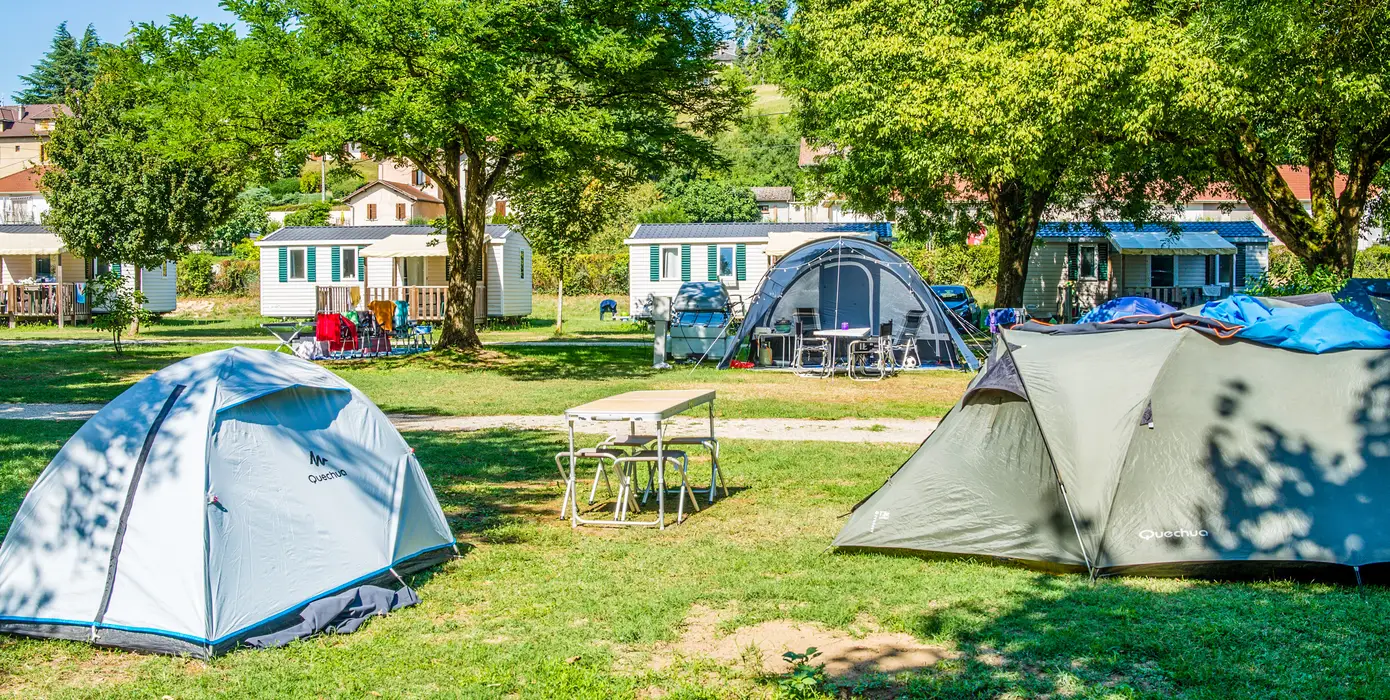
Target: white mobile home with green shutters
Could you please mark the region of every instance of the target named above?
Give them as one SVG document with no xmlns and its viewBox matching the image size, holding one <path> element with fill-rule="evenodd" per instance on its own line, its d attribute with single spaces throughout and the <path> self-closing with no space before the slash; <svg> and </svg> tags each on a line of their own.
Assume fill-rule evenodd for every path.
<svg viewBox="0 0 1390 700">
<path fill-rule="evenodd" d="M 641 317 L 649 296 L 673 297 L 683 283 L 693 281 L 722 281 L 736 305 L 746 309 L 771 265 L 787 251 L 769 243 L 773 240 L 802 242 L 841 235 L 889 241 L 892 235 L 892 224 L 884 222 L 849 223 L 783 223 L 755 222 L 676 224 L 640 224 L 625 242 L 629 250 L 630 316 Z"/>
<path fill-rule="evenodd" d="M 447 297 L 446 246 L 433 226 L 369 225 L 363 226 L 286 227 L 267 236 L 255 244 L 261 249 L 260 290 L 262 315 L 281 318 L 307 318 L 322 312 L 339 312 L 365 308 L 366 302 L 379 300 L 408 301 L 412 320 L 441 321 Z M 499 224 L 486 226 L 488 239 L 477 292 L 476 318 L 512 318 L 530 315 L 532 308 L 532 250 L 522 233 Z"/>
</svg>

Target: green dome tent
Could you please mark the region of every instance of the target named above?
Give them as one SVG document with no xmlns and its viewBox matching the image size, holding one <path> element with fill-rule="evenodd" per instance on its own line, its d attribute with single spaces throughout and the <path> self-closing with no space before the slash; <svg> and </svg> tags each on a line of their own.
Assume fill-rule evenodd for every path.
<svg viewBox="0 0 1390 700">
<path fill-rule="evenodd" d="M 1147 328 L 1077 335 L 1005 330 L 983 371 L 920 449 L 876 492 L 859 504 L 833 543 L 840 548 L 993 557 L 1056 571 L 1233 578 L 1286 576 L 1368 582 L 1390 577 L 1390 350 L 1347 350 L 1316 355 L 1236 340 L 1222 340 L 1192 329 Z"/>
</svg>

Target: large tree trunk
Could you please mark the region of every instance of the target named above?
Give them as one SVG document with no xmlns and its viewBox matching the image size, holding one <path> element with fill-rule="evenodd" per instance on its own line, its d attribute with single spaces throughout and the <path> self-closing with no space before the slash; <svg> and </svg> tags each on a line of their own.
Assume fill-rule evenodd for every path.
<svg viewBox="0 0 1390 700">
<path fill-rule="evenodd" d="M 1352 272 L 1362 220 L 1371 190 L 1370 184 L 1385 163 L 1384 140 L 1375 137 L 1359 138 L 1361 148 L 1351 153 L 1346 185 L 1341 193 L 1336 190 L 1337 156 L 1337 134 L 1333 126 L 1313 130 L 1308 157 L 1312 211 L 1308 211 L 1281 176 L 1276 163 L 1251 127 L 1246 125 L 1218 155 L 1218 160 L 1231 183 L 1275 236 L 1311 270 L 1325 266 L 1348 276 Z"/>
<path fill-rule="evenodd" d="M 1018 308 L 1023 306 L 1023 294 L 1027 276 L 1031 249 L 1046 204 L 1051 194 L 1051 190 L 1030 192 L 1024 184 L 1017 180 L 992 178 L 985 187 L 996 227 L 1000 248 L 996 293 L 994 304 L 996 308 Z"/>
<path fill-rule="evenodd" d="M 487 183 L 482 158 L 468 155 L 461 188 L 457 174 L 452 177 L 436 177 L 445 209 L 447 254 L 448 290 L 441 336 L 435 348 L 470 351 L 482 348 L 475 327 L 476 266 L 482 252 L 486 213 Z M 446 168 L 452 162 L 456 174 L 461 152 L 452 149 L 445 157 Z"/>
</svg>

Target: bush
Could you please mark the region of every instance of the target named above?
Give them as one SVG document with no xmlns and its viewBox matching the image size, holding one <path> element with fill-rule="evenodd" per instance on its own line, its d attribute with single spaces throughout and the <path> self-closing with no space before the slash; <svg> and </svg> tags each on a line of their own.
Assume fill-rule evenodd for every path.
<svg viewBox="0 0 1390 700">
<path fill-rule="evenodd" d="M 626 294 L 628 290 L 628 274 L 629 260 L 626 254 L 596 253 L 574 255 L 566 265 L 565 293 L 570 294 Z M 533 258 L 533 288 L 544 293 L 557 292 L 559 279 L 558 269 L 548 257 L 536 254 Z"/>
<path fill-rule="evenodd" d="M 333 204 L 323 201 L 317 201 L 309 204 L 303 208 L 293 212 L 286 217 L 284 223 L 285 227 L 298 226 L 329 226 L 329 219 Z"/>
<path fill-rule="evenodd" d="M 930 249 L 920 245 L 899 246 L 898 250 L 919 272 L 929 284 L 957 284 L 971 286 L 978 286 L 996 283 L 998 274 L 999 248 L 993 240 L 987 239 L 984 244 L 973 246 L 958 244 L 939 246 Z"/>
<path fill-rule="evenodd" d="M 1355 262 L 1353 276 L 1363 278 L 1390 278 L 1390 246 L 1382 245 L 1374 245 L 1359 252 Z"/>
<path fill-rule="evenodd" d="M 204 296 L 212 290 L 215 280 L 214 268 L 215 262 L 214 256 L 206 252 L 195 252 L 185 256 L 177 264 L 177 290 L 180 295 L 199 296 Z"/>
<path fill-rule="evenodd" d="M 300 182 L 299 178 L 293 177 L 287 177 L 267 184 L 265 188 L 271 196 L 278 200 L 288 195 L 297 195 L 300 191 Z"/>
<path fill-rule="evenodd" d="M 1254 296 L 1275 297 L 1319 293 L 1335 293 L 1343 287 L 1347 278 L 1331 268 L 1321 267 L 1308 271 L 1299 259 L 1284 246 L 1273 246 L 1269 252 L 1269 263 L 1266 272 L 1252 283 L 1247 285 L 1245 293 Z"/>
<path fill-rule="evenodd" d="M 259 273 L 259 262 L 254 260 L 230 259 L 222 262 L 217 266 L 211 289 L 212 293 L 239 296 L 254 292 L 258 289 Z"/>
<path fill-rule="evenodd" d="M 239 242 L 232 250 L 232 257 L 237 260 L 260 261 L 260 249 L 255 244 L 255 240 L 248 238 Z"/>
</svg>

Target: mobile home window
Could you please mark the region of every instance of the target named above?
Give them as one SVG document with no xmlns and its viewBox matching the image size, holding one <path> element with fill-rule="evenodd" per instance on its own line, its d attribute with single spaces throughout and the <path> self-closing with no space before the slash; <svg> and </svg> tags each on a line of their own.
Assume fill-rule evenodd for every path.
<svg viewBox="0 0 1390 700">
<path fill-rule="evenodd" d="M 1150 256 L 1150 287 L 1174 287 L 1175 275 L 1175 256 L 1168 255 Z"/>
<path fill-rule="evenodd" d="M 680 279 L 681 272 L 680 249 L 677 247 L 663 247 L 661 250 L 661 278 L 664 280 L 673 280 Z"/>
<path fill-rule="evenodd" d="M 51 277 L 53 274 L 53 267 L 52 258 L 48 256 L 36 256 L 34 271 L 36 277 Z"/>
<path fill-rule="evenodd" d="M 1097 279 L 1098 257 L 1097 247 L 1093 245 L 1083 245 L 1079 247 L 1079 279 Z"/>
<path fill-rule="evenodd" d="M 735 249 L 731 246 L 721 246 L 718 251 L 718 274 L 720 278 L 734 277 L 736 272 L 735 263 Z"/>
<path fill-rule="evenodd" d="M 306 249 L 301 248 L 289 249 L 289 269 L 288 278 L 291 280 L 306 280 Z"/>
<path fill-rule="evenodd" d="M 519 268 L 519 279 L 525 279 L 525 268 L 526 264 L 525 259 L 525 250 L 520 251 L 519 259 L 520 263 Z"/>
<path fill-rule="evenodd" d="M 354 248 L 342 248 L 340 261 L 341 279 L 346 280 L 357 280 L 357 275 L 358 264 L 357 257 L 358 251 Z"/>
</svg>

